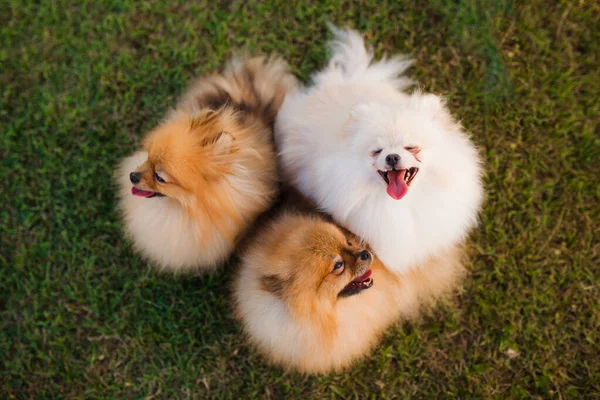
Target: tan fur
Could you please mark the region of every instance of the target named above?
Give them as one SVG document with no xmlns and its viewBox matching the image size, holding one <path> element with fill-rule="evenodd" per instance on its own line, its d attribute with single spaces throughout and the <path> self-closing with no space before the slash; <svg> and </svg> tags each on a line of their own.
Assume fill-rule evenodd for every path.
<svg viewBox="0 0 600 400">
<path fill-rule="evenodd" d="M 274 118 L 287 92 L 296 88 L 296 81 L 282 60 L 257 57 L 232 61 L 223 73 L 199 79 L 183 96 L 176 109 L 170 112 L 162 123 L 145 136 L 142 149 L 124 160 L 117 173 L 120 187 L 119 196 L 125 230 L 138 252 L 164 269 L 173 271 L 210 270 L 225 261 L 233 252 L 236 243 L 258 216 L 272 206 L 277 193 L 277 177 L 272 128 Z M 166 197 L 144 198 L 131 195 L 130 172 L 135 172 L 142 179 L 135 186 L 141 190 L 161 193 Z M 160 183 L 154 175 L 158 174 L 166 183 Z"/>
<path fill-rule="evenodd" d="M 283 214 L 276 218 L 272 224 L 257 235 L 243 256 L 239 274 L 234 283 L 235 314 L 241 321 L 251 341 L 274 363 L 309 373 L 324 373 L 341 369 L 367 354 L 377 342 L 382 332 L 399 318 L 414 318 L 425 308 L 453 292 L 464 275 L 459 249 L 453 249 L 404 274 L 393 274 L 375 257 L 371 266 L 374 283 L 372 287 L 350 297 L 336 297 L 340 290 L 354 278 L 353 274 L 333 277 L 331 257 L 345 250 L 358 251 L 364 248 L 351 233 L 342 230 L 313 213 L 308 215 Z"/>
</svg>

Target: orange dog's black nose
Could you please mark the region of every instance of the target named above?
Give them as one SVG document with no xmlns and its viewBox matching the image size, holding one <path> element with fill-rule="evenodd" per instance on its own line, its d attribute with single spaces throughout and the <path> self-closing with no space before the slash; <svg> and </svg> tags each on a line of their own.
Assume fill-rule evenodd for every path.
<svg viewBox="0 0 600 400">
<path fill-rule="evenodd" d="M 367 260 L 371 258 L 371 255 L 369 251 L 365 250 L 363 250 L 360 254 L 361 261 L 362 260 Z"/>
<path fill-rule="evenodd" d="M 140 176 L 139 174 L 135 172 L 131 172 L 129 176 L 130 180 L 132 184 L 136 184 L 140 182 Z"/>
</svg>

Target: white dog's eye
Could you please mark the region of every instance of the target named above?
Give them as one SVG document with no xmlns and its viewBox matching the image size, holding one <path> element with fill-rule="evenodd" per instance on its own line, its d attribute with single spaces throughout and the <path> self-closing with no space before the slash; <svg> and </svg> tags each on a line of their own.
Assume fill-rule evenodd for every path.
<svg viewBox="0 0 600 400">
<path fill-rule="evenodd" d="M 375 157 L 375 156 L 379 155 L 382 151 L 382 149 L 376 149 L 378 150 L 371 151 L 371 156 Z"/>
<path fill-rule="evenodd" d="M 404 149 L 410 152 L 415 155 L 419 153 L 422 150 L 417 146 L 408 146 Z"/>
</svg>

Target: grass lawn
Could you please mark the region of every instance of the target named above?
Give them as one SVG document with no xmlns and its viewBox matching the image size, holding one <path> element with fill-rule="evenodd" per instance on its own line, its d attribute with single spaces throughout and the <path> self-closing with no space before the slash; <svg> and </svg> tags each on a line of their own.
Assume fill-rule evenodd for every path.
<svg viewBox="0 0 600 400">
<path fill-rule="evenodd" d="M 600 32 L 600 3 L 592 1 L 417 1 L 237 1 L 61 1 L 3 0 L 0 9 L 0 392 L 3 398 L 301 398 L 600 398 Z M 399 325 L 389 331 L 373 354 L 345 373 L 310 378 L 271 367 L 247 344 L 231 314 L 227 273 L 201 277 L 162 276 L 139 259 L 122 237 L 117 214 L 112 172 L 117 161 L 138 147 L 141 136 L 159 120 L 191 77 L 216 69 L 237 49 L 284 55 L 303 80 L 326 59 L 327 20 L 364 31 L 378 53 L 411 53 L 417 61 L 411 72 L 427 91 L 446 94 L 452 110 L 472 134 L 485 157 L 487 198 L 480 225 L 470 239 L 471 274 L 454 307 L 441 307 L 418 324 Z"/>
</svg>

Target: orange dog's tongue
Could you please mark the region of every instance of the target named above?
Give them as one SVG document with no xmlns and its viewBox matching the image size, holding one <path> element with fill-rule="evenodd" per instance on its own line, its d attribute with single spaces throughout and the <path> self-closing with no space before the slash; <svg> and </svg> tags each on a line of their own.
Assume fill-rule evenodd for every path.
<svg viewBox="0 0 600 400">
<path fill-rule="evenodd" d="M 143 197 L 148 197 L 153 195 L 154 193 L 155 192 L 148 191 L 144 191 L 139 189 L 134 186 L 133 188 L 132 186 L 131 192 L 133 195 Z"/>
<path fill-rule="evenodd" d="M 404 179 L 406 172 L 406 168 L 401 170 L 394 170 L 388 171 L 388 175 L 387 175 L 389 182 L 387 189 L 387 193 L 395 200 L 399 200 L 404 197 L 408 190 L 408 187 Z"/>
</svg>

